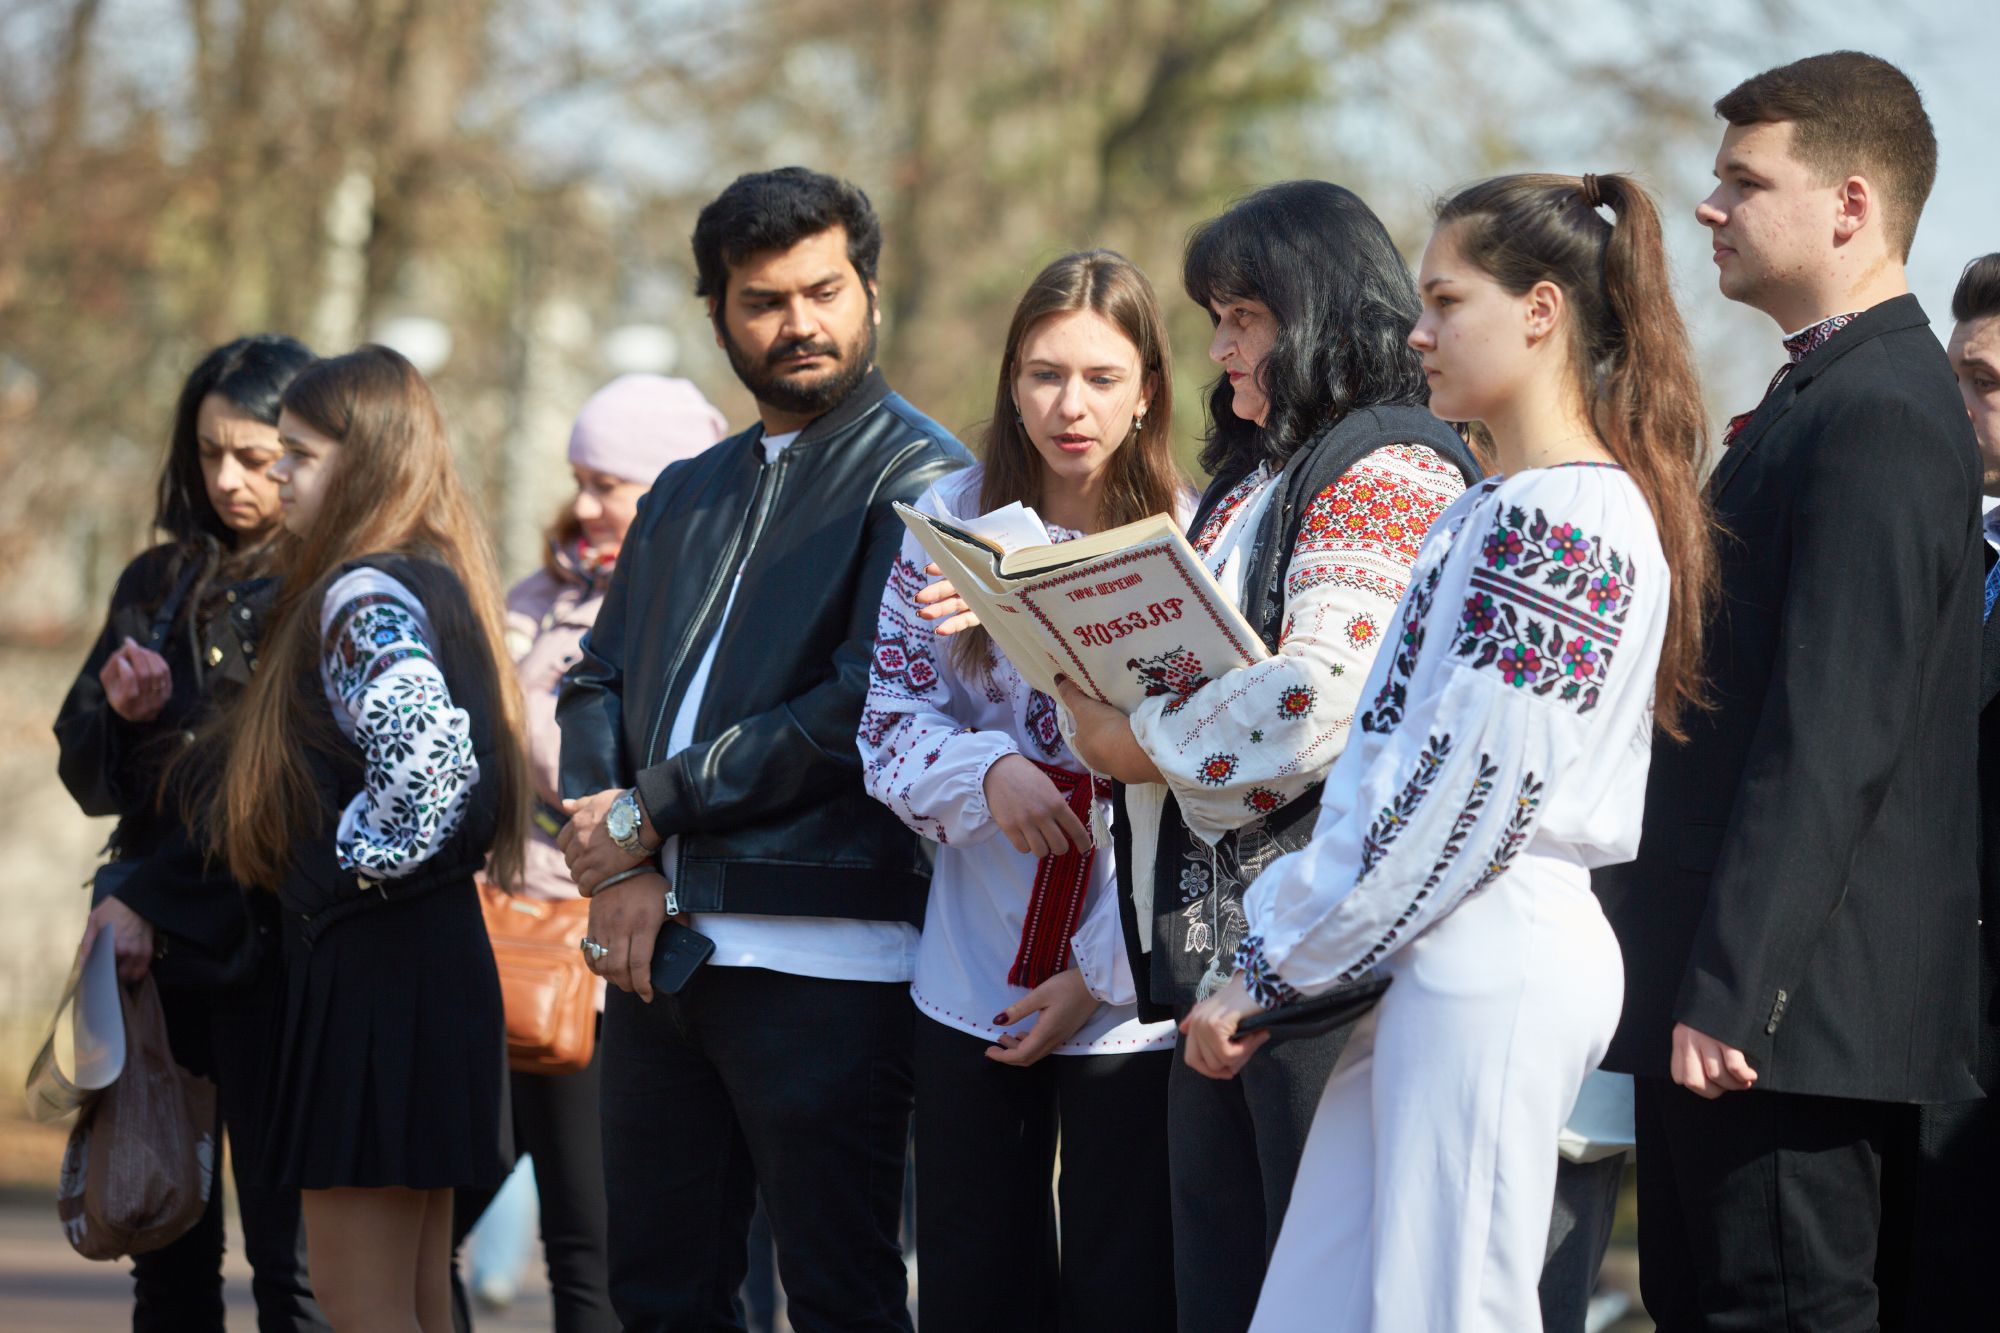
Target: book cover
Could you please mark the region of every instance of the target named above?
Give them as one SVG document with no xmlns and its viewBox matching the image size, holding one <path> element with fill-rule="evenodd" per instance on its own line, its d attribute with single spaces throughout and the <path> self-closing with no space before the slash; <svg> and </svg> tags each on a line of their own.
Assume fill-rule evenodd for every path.
<svg viewBox="0 0 2000 1333">
<path fill-rule="evenodd" d="M 1056 675 L 1066 675 L 1093 696 L 1129 714 L 1148 696 L 1185 696 L 1223 673 L 1268 657 L 1260 639 L 1216 585 L 1168 514 L 1072 541 L 1004 550 L 970 531 L 979 521 L 957 524 L 898 503 L 896 510 L 1023 676 L 1038 689 L 1054 694 Z"/>
</svg>

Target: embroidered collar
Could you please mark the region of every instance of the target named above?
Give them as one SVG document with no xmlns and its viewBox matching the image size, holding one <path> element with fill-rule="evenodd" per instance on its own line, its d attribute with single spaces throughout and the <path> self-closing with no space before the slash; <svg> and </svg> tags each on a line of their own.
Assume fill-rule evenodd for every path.
<svg viewBox="0 0 2000 1333">
<path fill-rule="evenodd" d="M 1856 311 L 1832 316 L 1797 332 L 1784 336 L 1783 343 L 1791 365 L 1795 365 L 1859 317 L 1861 312 Z"/>
</svg>

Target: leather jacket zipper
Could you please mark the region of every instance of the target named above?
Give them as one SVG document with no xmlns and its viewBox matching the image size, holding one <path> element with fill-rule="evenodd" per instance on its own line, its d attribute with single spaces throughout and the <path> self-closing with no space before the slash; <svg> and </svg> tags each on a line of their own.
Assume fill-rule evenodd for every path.
<svg viewBox="0 0 2000 1333">
<path fill-rule="evenodd" d="M 775 462 L 762 468 L 746 512 L 746 519 L 720 568 L 732 571 L 728 579 L 713 584 L 688 633 L 677 648 L 666 677 L 670 687 L 663 691 L 649 738 L 646 761 L 648 765 L 659 763 L 666 757 L 661 752 L 661 731 L 666 720 L 672 682 L 683 668 L 718 594 L 737 586 L 742 564 L 763 530 L 791 453 L 788 449 L 781 451 Z M 718 622 L 711 634 L 720 635 L 726 626 Z"/>
</svg>

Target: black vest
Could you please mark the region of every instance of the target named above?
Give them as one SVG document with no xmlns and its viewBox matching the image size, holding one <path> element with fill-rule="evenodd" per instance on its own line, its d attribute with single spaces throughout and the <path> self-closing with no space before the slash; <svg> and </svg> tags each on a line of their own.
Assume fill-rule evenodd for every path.
<svg viewBox="0 0 2000 1333">
<path fill-rule="evenodd" d="M 1212 850 L 1187 830 L 1171 791 L 1162 809 L 1154 872 L 1150 953 L 1143 951 L 1132 882 L 1131 836 L 1122 783 L 1115 788 L 1114 840 L 1123 925 L 1142 1019 L 1155 1022 L 1175 1017 L 1195 1002 L 1198 986 L 1214 955 L 1222 954 L 1224 972 L 1244 931 L 1242 891 L 1268 863 L 1309 842 L 1319 812 L 1323 783 L 1316 783 L 1284 806 L 1229 833 Z M 1394 443 L 1424 446 L 1459 469 L 1469 486 L 1482 472 L 1458 434 L 1422 407 L 1384 406 L 1353 411 L 1294 453 L 1275 482 L 1278 490 L 1264 511 L 1245 573 L 1242 612 L 1273 654 L 1278 650 L 1284 614 L 1284 580 L 1310 501 L 1370 453 Z M 1187 531 L 1195 534 L 1239 477 L 1218 478 L 1207 490 Z M 1207 947 L 1201 947 L 1199 931 L 1208 933 Z"/>
<path fill-rule="evenodd" d="M 474 751 L 481 770 L 459 826 L 434 854 L 409 875 L 386 880 L 339 866 L 333 836 L 341 813 L 364 786 L 365 766 L 359 750 L 339 736 L 309 752 L 317 795 L 318 822 L 309 835 L 296 841 L 278 896 L 285 910 L 303 919 L 309 943 L 337 921 L 385 902 L 406 899 L 466 880 L 482 866 L 497 834 L 500 811 L 499 769 L 494 762 L 494 708 L 478 625 L 471 613 L 464 588 L 450 568 L 434 560 L 381 552 L 345 564 L 335 578 L 359 568 L 373 568 L 398 580 L 418 596 L 431 622 L 434 641 L 431 646 L 453 702 L 468 714 Z M 325 706 L 317 668 L 300 684 L 320 707 Z"/>
</svg>

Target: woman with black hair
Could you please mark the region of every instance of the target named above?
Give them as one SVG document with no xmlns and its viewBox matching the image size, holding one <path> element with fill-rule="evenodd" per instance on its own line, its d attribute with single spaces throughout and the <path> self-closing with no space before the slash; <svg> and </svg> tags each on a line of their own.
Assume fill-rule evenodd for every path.
<svg viewBox="0 0 2000 1333">
<path fill-rule="evenodd" d="M 1189 530 L 1196 550 L 1273 654 L 1183 694 L 1153 698 L 1128 718 L 1069 687 L 1063 699 L 1077 722 L 1073 748 L 1095 771 L 1121 780 L 1116 861 L 1142 1018 L 1180 1018 L 1228 979 L 1244 928 L 1242 893 L 1266 863 L 1309 838 L 1324 776 L 1345 745 L 1360 692 L 1429 525 L 1478 473 L 1459 436 L 1428 413 L 1421 363 L 1405 340 L 1421 309 L 1410 273 L 1379 220 L 1353 192 L 1325 182 L 1297 180 L 1260 189 L 1194 231 L 1185 258 L 1184 287 L 1216 324 L 1208 354 L 1224 370 L 1210 395 L 1211 425 L 1201 463 L 1214 477 Z M 1343 1040 L 1339 1033 L 1278 1047 L 1227 1083 L 1202 1077 L 1176 1058 L 1168 1089 L 1179 1327 L 1209 1333 L 1248 1326 L 1312 1117 Z"/>
<path fill-rule="evenodd" d="M 213 773 L 170 763 L 199 728 L 255 672 L 260 624 L 276 593 L 269 570 L 281 527 L 277 486 L 268 469 L 281 453 L 276 430 L 280 395 L 313 354 L 293 338 L 265 334 L 239 339 L 206 354 L 181 389 L 153 524 L 167 539 L 137 556 L 118 579 L 104 627 L 56 719 L 60 777 L 87 815 L 117 815 L 112 862 L 99 872 L 85 943 L 108 931 L 123 981 L 155 975 L 176 1060 L 215 1081 L 238 1175 L 238 1197 L 262 1330 L 327 1328 L 311 1295 L 301 1252 L 298 1191 L 270 1188 L 241 1175 L 259 1150 L 265 1113 L 257 1097 L 282 984 L 272 939 L 277 909 L 267 895 L 248 897 L 225 873 L 207 863 L 184 815 L 183 796 L 202 788 Z M 134 1257 L 135 1328 L 222 1330 L 223 1191 L 213 1188 L 207 1211 L 191 1230 L 168 1247 Z"/>
</svg>

